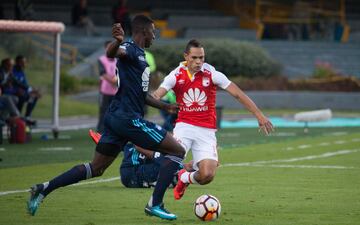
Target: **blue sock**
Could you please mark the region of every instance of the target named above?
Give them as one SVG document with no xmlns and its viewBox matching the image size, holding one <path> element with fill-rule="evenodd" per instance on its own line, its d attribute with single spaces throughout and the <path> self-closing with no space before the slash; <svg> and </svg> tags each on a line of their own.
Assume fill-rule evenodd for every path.
<svg viewBox="0 0 360 225">
<path fill-rule="evenodd" d="M 47 195 L 54 190 L 60 187 L 62 187 L 76 183 L 82 180 L 89 179 L 92 177 L 91 166 L 88 162 L 84 164 L 78 165 L 73 167 L 73 168 L 58 176 L 48 182 L 43 184 L 44 186 L 44 190 L 40 193 L 45 196 Z"/>
<path fill-rule="evenodd" d="M 152 197 L 152 206 L 156 206 L 162 204 L 163 202 L 163 198 L 168 187 L 171 183 L 173 180 L 175 174 L 179 168 L 181 164 L 182 159 L 178 157 L 174 156 L 166 155 L 160 168 L 160 170 L 158 178 Z"/>
</svg>

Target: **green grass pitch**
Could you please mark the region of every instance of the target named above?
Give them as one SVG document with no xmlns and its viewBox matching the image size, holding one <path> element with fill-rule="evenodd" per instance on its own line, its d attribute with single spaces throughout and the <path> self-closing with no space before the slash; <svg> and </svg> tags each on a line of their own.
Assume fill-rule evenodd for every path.
<svg viewBox="0 0 360 225">
<path fill-rule="evenodd" d="M 67 132 L 62 132 L 59 140 L 40 140 L 40 134 L 34 135 L 32 143 L 23 145 L 0 144 L 0 219 L 0 225 L 23 224 L 43 225 L 47 224 L 70 225 L 154 224 L 200 224 L 204 223 L 196 218 L 193 212 L 193 203 L 197 197 L 203 194 L 211 194 L 219 198 L 222 206 L 221 218 L 211 224 L 259 225 L 360 225 L 360 128 L 326 128 L 320 129 L 312 128 L 308 134 L 304 134 L 302 129 L 278 129 L 272 136 L 266 137 L 259 135 L 256 129 L 223 129 L 218 132 L 219 153 L 221 165 L 213 182 L 205 186 L 190 185 L 181 201 L 173 201 L 172 190 L 168 191 L 165 198 L 166 208 L 178 215 L 178 219 L 171 222 L 145 216 L 143 209 L 151 194 L 153 189 L 125 189 L 118 180 L 121 155 L 102 177 L 82 182 L 78 185 L 59 189 L 48 196 L 41 205 L 35 217 L 27 215 L 25 206 L 28 196 L 26 190 L 34 183 L 46 181 L 76 164 L 91 160 L 95 146 L 88 137 L 86 130 Z"/>
</svg>

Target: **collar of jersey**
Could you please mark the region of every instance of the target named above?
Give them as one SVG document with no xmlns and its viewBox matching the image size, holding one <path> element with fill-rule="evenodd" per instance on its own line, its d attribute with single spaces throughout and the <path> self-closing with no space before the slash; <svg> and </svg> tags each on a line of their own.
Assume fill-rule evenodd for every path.
<svg viewBox="0 0 360 225">
<path fill-rule="evenodd" d="M 187 62 L 186 61 L 182 61 L 181 63 L 180 61 L 180 67 L 186 70 L 188 76 L 191 81 L 193 81 L 195 76 L 196 76 L 197 73 L 193 74 L 192 75 L 188 69 L 187 64 Z M 204 72 L 204 63 L 200 70 L 202 72 Z"/>
<path fill-rule="evenodd" d="M 128 38 L 128 39 L 129 40 L 125 41 L 133 44 L 138 48 L 145 52 L 145 49 L 144 49 L 140 47 L 134 42 L 132 38 Z"/>
</svg>

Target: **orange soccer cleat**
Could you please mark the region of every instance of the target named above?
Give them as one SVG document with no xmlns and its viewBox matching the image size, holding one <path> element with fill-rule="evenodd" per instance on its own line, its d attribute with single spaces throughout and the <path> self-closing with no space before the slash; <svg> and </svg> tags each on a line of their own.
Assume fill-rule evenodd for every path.
<svg viewBox="0 0 360 225">
<path fill-rule="evenodd" d="M 89 131 L 89 135 L 95 143 L 95 144 L 99 144 L 98 143 L 101 137 L 101 133 L 100 135 L 99 133 L 94 131 L 90 129 Z"/>
<path fill-rule="evenodd" d="M 181 169 L 178 173 L 178 180 L 177 184 L 174 188 L 173 190 L 174 196 L 175 199 L 177 200 L 181 199 L 184 194 L 186 189 L 189 184 L 185 183 L 181 181 L 181 175 L 187 171 L 185 169 Z"/>
</svg>

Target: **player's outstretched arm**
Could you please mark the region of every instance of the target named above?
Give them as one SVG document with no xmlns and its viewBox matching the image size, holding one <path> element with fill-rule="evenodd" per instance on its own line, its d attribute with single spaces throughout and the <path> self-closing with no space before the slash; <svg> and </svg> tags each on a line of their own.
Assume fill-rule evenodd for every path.
<svg viewBox="0 0 360 225">
<path fill-rule="evenodd" d="M 126 53 L 123 49 L 119 48 L 120 45 L 124 39 L 124 32 L 122 28 L 120 23 L 115 23 L 112 28 L 112 35 L 115 40 L 108 46 L 106 53 L 107 57 L 111 58 L 120 57 L 120 58 L 125 56 L 126 54 Z"/>
<path fill-rule="evenodd" d="M 272 124 L 269 119 L 265 116 L 263 114 L 261 111 L 251 99 L 235 84 L 232 81 L 231 83 L 225 90 L 231 94 L 234 97 L 241 103 L 245 106 L 246 109 L 253 113 L 256 118 L 257 118 L 259 125 L 259 131 L 260 131 L 267 135 L 273 131 L 274 131 L 273 125 Z"/>
<path fill-rule="evenodd" d="M 151 94 L 147 94 L 146 100 L 146 104 L 153 107 L 163 110 L 168 111 L 170 113 L 177 113 L 178 109 L 178 106 L 174 104 L 168 104 L 158 99 L 154 98 Z"/>
<path fill-rule="evenodd" d="M 164 88 L 163 87 L 159 87 L 157 90 L 152 93 L 151 92 L 152 97 L 158 100 L 159 100 L 166 95 L 168 91 Z"/>
</svg>

